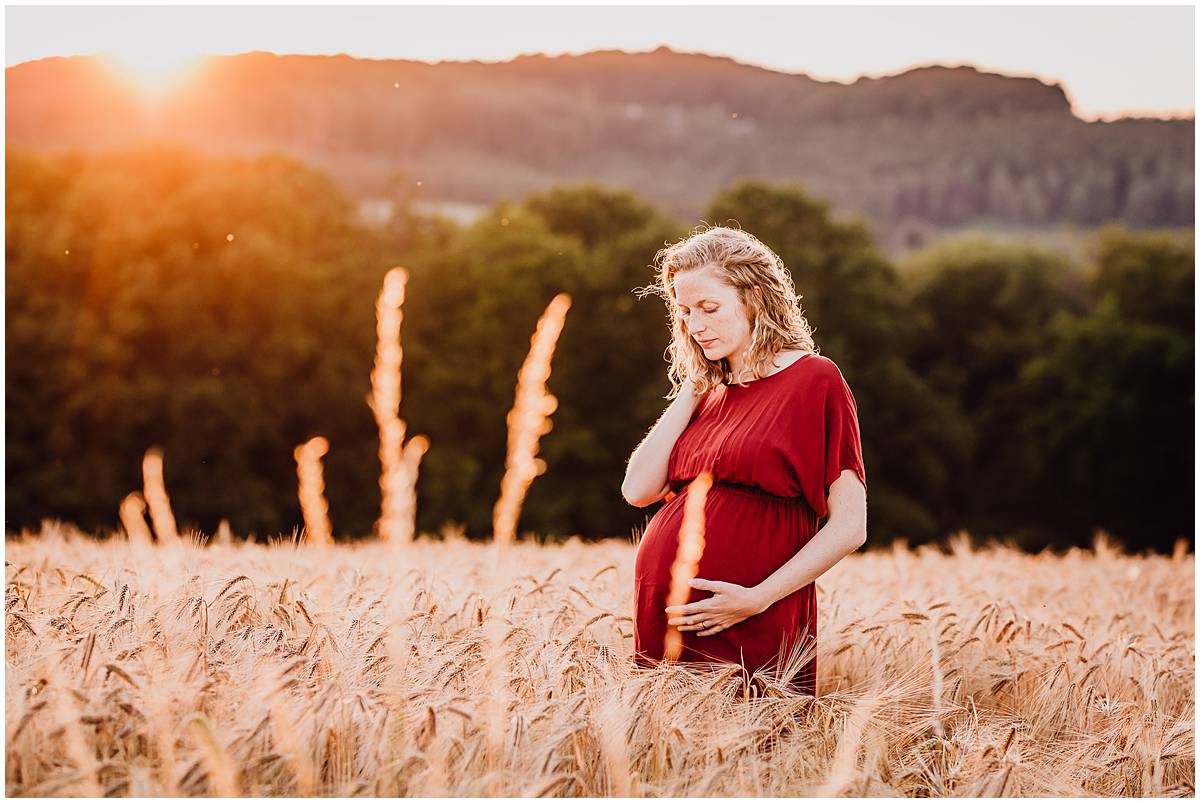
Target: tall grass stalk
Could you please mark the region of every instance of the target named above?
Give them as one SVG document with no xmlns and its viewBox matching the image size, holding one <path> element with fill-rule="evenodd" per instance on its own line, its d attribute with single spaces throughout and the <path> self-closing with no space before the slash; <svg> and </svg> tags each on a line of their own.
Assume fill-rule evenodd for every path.
<svg viewBox="0 0 1200 803">
<path fill-rule="evenodd" d="M 219 797 L 237 797 L 241 796 L 235 770 L 225 747 L 221 742 L 208 717 L 199 712 L 192 712 L 185 717 L 179 728 L 183 732 L 191 735 L 208 769 L 209 777 L 210 796 Z"/>
<path fill-rule="evenodd" d="M 712 484 L 712 475 L 708 472 L 702 472 L 688 486 L 683 519 L 679 532 L 676 556 L 671 568 L 671 584 L 667 599 L 667 607 L 687 604 L 691 589 L 690 581 L 696 577 L 700 560 L 705 547 L 705 518 L 704 509 L 707 493 Z M 665 634 L 664 656 L 667 661 L 677 661 L 681 655 L 683 647 L 682 632 L 677 627 L 669 625 Z"/>
<path fill-rule="evenodd" d="M 496 544 L 506 545 L 514 542 L 520 511 L 527 489 L 535 477 L 545 471 L 546 463 L 537 457 L 539 438 L 550 431 L 553 425 L 550 416 L 557 407 L 557 399 L 546 390 L 546 382 L 551 372 L 551 360 L 571 302 L 570 296 L 560 292 L 549 303 L 539 320 L 531 340 L 531 347 L 519 372 L 514 406 L 507 415 L 508 447 L 500 495 L 493 512 L 493 537 Z"/>
<path fill-rule="evenodd" d="M 416 495 L 415 488 L 420 459 L 429 448 L 429 440 L 423 435 L 414 436 L 405 444 L 406 424 L 400 417 L 402 346 L 399 338 L 408 272 L 398 267 L 387 272 L 377 303 L 377 347 L 375 363 L 371 374 L 372 392 L 368 399 L 380 433 L 381 491 L 381 514 L 376 526 L 377 533 L 383 540 L 397 544 L 411 543 L 415 535 Z"/>
<path fill-rule="evenodd" d="M 44 659 L 45 675 L 51 690 L 55 715 L 62 736 L 64 753 L 78 771 L 77 786 L 81 797 L 99 797 L 102 793 L 99 778 L 99 763 L 91 746 L 85 738 L 80 719 L 82 714 L 73 690 L 68 684 L 66 673 L 61 670 L 56 657 L 48 656 Z"/>
<path fill-rule="evenodd" d="M 328 439 L 318 436 L 295 448 L 294 455 L 297 465 L 299 486 L 298 494 L 306 529 L 306 542 L 318 546 L 328 546 L 334 544 L 328 514 L 328 505 L 324 495 L 324 485 L 321 459 L 329 450 Z"/>
<path fill-rule="evenodd" d="M 151 447 L 145 454 L 143 461 L 144 498 L 148 504 L 152 523 L 159 542 L 163 544 L 178 544 L 180 540 L 176 527 L 176 522 L 172 512 L 168 495 L 165 487 L 163 465 L 163 453 L 159 447 Z"/>
<path fill-rule="evenodd" d="M 131 545 L 145 547 L 153 544 L 153 536 L 145 521 L 146 505 L 141 493 L 136 491 L 127 495 L 122 501 L 119 508 L 119 514 L 127 539 Z"/>
<path fill-rule="evenodd" d="M 819 797 L 841 797 L 858 773 L 857 766 L 857 759 L 867 726 L 881 702 L 878 691 L 869 691 L 857 701 L 845 721 L 844 728 L 827 776 L 823 784 L 817 793 Z"/>
</svg>

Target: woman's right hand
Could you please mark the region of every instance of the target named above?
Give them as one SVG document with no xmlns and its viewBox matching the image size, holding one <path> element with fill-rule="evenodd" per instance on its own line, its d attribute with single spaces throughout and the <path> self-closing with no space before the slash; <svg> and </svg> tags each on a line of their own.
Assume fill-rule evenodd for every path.
<svg viewBox="0 0 1200 803">
<path fill-rule="evenodd" d="M 628 462 L 625 479 L 622 485 L 622 494 L 627 501 L 637 507 L 643 507 L 661 498 L 668 483 L 668 467 L 670 455 L 675 442 L 686 428 L 703 396 L 695 392 L 694 386 L 689 378 L 640 445 L 635 449 Z"/>
<path fill-rule="evenodd" d="M 684 384 L 679 395 L 681 397 L 685 397 L 693 409 L 701 402 L 705 394 L 704 392 L 697 392 L 693 381 L 689 379 Z"/>
</svg>

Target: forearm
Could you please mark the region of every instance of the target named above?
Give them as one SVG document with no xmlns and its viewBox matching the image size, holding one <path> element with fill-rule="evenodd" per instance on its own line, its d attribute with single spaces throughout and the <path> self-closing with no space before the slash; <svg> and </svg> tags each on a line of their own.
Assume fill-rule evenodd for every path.
<svg viewBox="0 0 1200 803">
<path fill-rule="evenodd" d="M 812 582 L 847 555 L 856 550 L 863 544 L 861 529 L 846 520 L 831 519 L 790 559 L 753 589 L 759 596 L 764 610 L 779 600 Z"/>
<path fill-rule="evenodd" d="M 621 490 L 627 499 L 632 500 L 647 496 L 661 489 L 666 483 L 669 457 L 675 443 L 686 427 L 699 400 L 689 388 L 685 388 L 666 409 L 658 421 L 631 455 Z"/>
</svg>

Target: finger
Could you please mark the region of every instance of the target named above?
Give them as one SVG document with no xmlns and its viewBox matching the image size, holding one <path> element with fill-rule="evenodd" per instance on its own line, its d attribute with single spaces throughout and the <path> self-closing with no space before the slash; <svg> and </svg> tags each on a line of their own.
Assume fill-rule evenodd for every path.
<svg viewBox="0 0 1200 803">
<path fill-rule="evenodd" d="M 711 598 L 704 600 L 685 604 L 669 606 L 664 609 L 668 615 L 672 615 L 693 616 L 708 611 L 712 605 Z"/>
<path fill-rule="evenodd" d="M 725 625 L 721 624 L 717 624 L 719 625 L 712 626 L 702 632 L 700 632 L 696 635 L 701 636 L 715 635 L 725 629 Z"/>
<path fill-rule="evenodd" d="M 703 610 L 703 605 L 707 600 L 669 606 L 664 609 L 667 614 L 693 615 Z"/>
<path fill-rule="evenodd" d="M 736 586 L 736 584 L 729 583 L 725 581 L 712 580 L 701 578 L 694 578 L 688 583 L 694 588 L 717 591 L 727 590 Z"/>
</svg>

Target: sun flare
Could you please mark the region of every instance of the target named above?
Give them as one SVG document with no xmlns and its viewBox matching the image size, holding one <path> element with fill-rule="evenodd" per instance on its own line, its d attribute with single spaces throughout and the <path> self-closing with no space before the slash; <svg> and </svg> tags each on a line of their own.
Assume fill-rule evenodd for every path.
<svg viewBox="0 0 1200 803">
<path fill-rule="evenodd" d="M 165 43 L 159 46 L 148 45 L 137 49 L 129 49 L 107 54 L 108 60 L 114 69 L 138 87 L 144 93 L 153 98 L 159 98 L 167 94 L 195 71 L 202 58 L 201 54 L 174 49 Z"/>
</svg>

